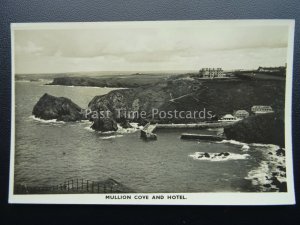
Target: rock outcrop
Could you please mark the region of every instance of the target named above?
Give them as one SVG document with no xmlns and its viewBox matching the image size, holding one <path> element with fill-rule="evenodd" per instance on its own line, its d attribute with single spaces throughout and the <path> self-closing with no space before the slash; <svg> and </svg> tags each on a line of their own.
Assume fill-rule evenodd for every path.
<svg viewBox="0 0 300 225">
<path fill-rule="evenodd" d="M 126 129 L 131 128 L 132 128 L 132 127 L 129 122 L 129 120 L 123 117 L 122 116 L 119 120 L 121 128 L 122 127 Z"/>
<path fill-rule="evenodd" d="M 91 128 L 97 131 L 105 132 L 110 131 L 117 131 L 118 129 L 117 124 L 115 120 L 111 118 L 97 118 L 99 119 L 95 119 Z"/>
<path fill-rule="evenodd" d="M 274 114 L 261 114 L 263 115 L 251 116 L 243 120 L 224 128 L 224 132 L 227 138 L 227 139 L 231 139 L 243 142 L 250 143 L 254 143 L 273 144 L 278 145 L 284 147 L 284 121 L 278 115 Z"/>
<path fill-rule="evenodd" d="M 39 100 L 34 107 L 32 113 L 35 117 L 46 120 L 56 119 L 59 121 L 63 121 L 67 122 L 72 121 L 78 121 L 82 119 L 81 108 L 70 100 L 70 99 L 62 97 L 56 97 L 45 93 Z"/>
</svg>

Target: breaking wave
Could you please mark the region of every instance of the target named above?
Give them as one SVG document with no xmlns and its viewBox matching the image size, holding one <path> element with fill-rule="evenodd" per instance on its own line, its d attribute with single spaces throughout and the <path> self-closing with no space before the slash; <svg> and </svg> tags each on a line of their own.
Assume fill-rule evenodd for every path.
<svg viewBox="0 0 300 225">
<path fill-rule="evenodd" d="M 138 126 L 138 123 L 131 123 L 129 124 L 133 127 L 131 128 L 124 128 L 117 124 L 118 128 L 118 130 L 116 131 L 105 131 L 107 132 L 96 131 L 91 128 L 92 124 L 92 122 L 88 121 L 86 122 L 82 122 L 84 123 L 90 125 L 83 128 L 91 132 L 96 132 L 102 134 L 128 134 L 133 133 L 143 128 L 143 126 Z M 116 137 L 120 136 L 124 136 L 122 135 L 116 135 Z"/>
<path fill-rule="evenodd" d="M 96 131 L 92 129 L 91 126 L 87 126 L 85 127 L 84 128 L 84 129 L 89 131 L 90 132 L 94 132 Z"/>
<path fill-rule="evenodd" d="M 229 144 L 241 146 L 241 150 L 246 151 L 248 151 L 250 147 L 248 144 L 234 140 L 223 140 L 216 143 L 229 143 Z"/>
<path fill-rule="evenodd" d="M 106 140 L 111 139 L 118 138 L 116 137 L 121 137 L 124 135 L 111 135 L 113 136 L 108 136 L 100 137 L 100 139 Z"/>
<path fill-rule="evenodd" d="M 41 123 L 50 124 L 65 124 L 65 122 L 63 121 L 57 121 L 57 119 L 46 120 L 38 118 L 33 115 L 29 116 L 29 118 L 33 120 Z"/>
<path fill-rule="evenodd" d="M 129 124 L 133 127 L 131 128 L 125 128 L 121 127 L 118 123 L 118 130 L 116 132 L 120 134 L 133 133 L 143 128 L 143 126 L 138 126 L 138 124 L 136 123 L 131 123 Z"/>
<path fill-rule="evenodd" d="M 250 156 L 247 154 L 239 154 L 227 152 L 217 153 L 198 152 L 193 153 L 195 154 L 188 155 L 191 157 L 196 160 L 214 161 L 220 161 L 237 160 L 241 160 L 246 159 Z"/>
</svg>

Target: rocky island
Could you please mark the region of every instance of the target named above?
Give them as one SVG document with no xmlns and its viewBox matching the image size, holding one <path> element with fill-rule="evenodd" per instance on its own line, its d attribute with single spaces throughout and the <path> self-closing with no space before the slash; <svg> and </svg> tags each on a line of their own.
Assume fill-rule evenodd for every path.
<svg viewBox="0 0 300 225">
<path fill-rule="evenodd" d="M 86 120 L 83 113 L 83 109 L 69 99 L 62 97 L 56 97 L 45 93 L 39 100 L 34 107 L 32 113 L 36 118 L 47 120 L 51 120 L 56 119 L 57 121 L 72 122 L 83 120 Z M 115 120 L 111 118 L 104 118 L 95 120 L 92 126 L 92 129 L 105 132 L 106 131 L 115 131 L 118 129 L 117 124 Z"/>
<path fill-rule="evenodd" d="M 35 117 L 46 120 L 50 120 L 55 119 L 59 121 L 69 122 L 70 121 L 78 121 L 82 119 L 83 119 L 81 112 L 82 109 L 77 105 L 70 100 L 70 99 L 62 97 L 56 97 L 45 93 L 39 100 L 34 107 L 32 113 Z"/>
</svg>

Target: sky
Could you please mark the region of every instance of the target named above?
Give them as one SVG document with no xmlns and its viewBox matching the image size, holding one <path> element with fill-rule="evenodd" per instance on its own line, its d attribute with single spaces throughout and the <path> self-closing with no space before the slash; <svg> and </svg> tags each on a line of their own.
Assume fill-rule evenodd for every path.
<svg viewBox="0 0 300 225">
<path fill-rule="evenodd" d="M 53 73 L 76 72 L 105 71 L 132 71 L 195 70 L 208 67 L 220 67 L 226 70 L 237 69 L 254 69 L 260 66 L 282 66 L 286 63 L 288 42 L 288 26 L 283 24 L 238 23 L 222 22 L 185 22 L 131 22 L 97 23 L 90 26 L 86 25 L 58 26 L 38 26 L 38 30 L 34 25 L 14 30 L 14 53 L 15 73 L 21 74 L 34 73 Z"/>
</svg>

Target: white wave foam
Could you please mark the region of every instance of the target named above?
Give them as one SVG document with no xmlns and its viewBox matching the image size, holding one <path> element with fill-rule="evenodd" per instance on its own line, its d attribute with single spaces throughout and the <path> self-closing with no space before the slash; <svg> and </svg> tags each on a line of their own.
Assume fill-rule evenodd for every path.
<svg viewBox="0 0 300 225">
<path fill-rule="evenodd" d="M 50 124 L 65 124 L 65 122 L 63 121 L 57 121 L 57 119 L 46 120 L 38 118 L 33 115 L 29 116 L 29 118 L 33 120 L 41 123 Z"/>
<path fill-rule="evenodd" d="M 112 134 L 117 132 L 115 131 L 108 131 L 104 132 L 100 131 L 97 131 L 91 128 L 91 125 L 89 126 L 84 127 L 84 129 L 89 131 L 90 132 L 96 132 L 100 134 Z"/>
<path fill-rule="evenodd" d="M 143 126 L 139 126 L 138 123 L 130 123 L 130 125 L 134 128 L 139 129 L 143 129 Z"/>
<path fill-rule="evenodd" d="M 94 132 L 96 131 L 92 129 L 91 126 L 86 126 L 88 127 L 84 127 L 84 129 L 89 131 L 90 132 Z"/>
<path fill-rule="evenodd" d="M 129 124 L 133 127 L 131 128 L 124 128 L 117 124 L 118 128 L 118 130 L 116 131 L 108 131 L 104 132 L 98 131 L 98 133 L 103 134 L 112 134 L 116 133 L 121 134 L 126 134 L 133 133 L 139 130 L 143 129 L 143 126 L 138 126 L 138 123 L 131 123 Z M 82 121 L 83 124 L 87 124 L 90 125 L 83 128 L 91 132 L 96 132 L 91 127 L 93 123 L 94 122 L 89 121 L 85 120 L 87 121 Z"/>
<path fill-rule="evenodd" d="M 246 151 L 248 151 L 250 147 L 250 146 L 246 144 L 242 146 L 241 150 Z"/>
<path fill-rule="evenodd" d="M 271 182 L 267 180 L 267 176 L 269 169 L 268 165 L 266 161 L 262 161 L 259 166 L 259 167 L 255 169 L 250 171 L 245 178 L 245 179 L 252 180 L 252 184 L 255 185 L 261 185 L 270 183 Z"/>
<path fill-rule="evenodd" d="M 111 139 L 119 137 L 122 137 L 124 135 L 114 135 L 110 136 L 100 137 L 100 139 L 107 140 L 107 139 Z"/>
<path fill-rule="evenodd" d="M 268 147 L 277 148 L 281 148 L 279 146 L 272 144 L 267 144 L 255 143 L 250 144 L 255 147 L 263 147 L 270 148 Z"/>
<path fill-rule="evenodd" d="M 191 157 L 196 160 L 214 161 L 220 161 L 235 160 L 239 160 L 246 159 L 250 156 L 247 154 L 240 154 L 232 153 L 228 152 L 228 155 L 224 155 L 224 153 L 213 153 L 197 152 L 193 153 L 195 154 L 188 155 Z"/>
<path fill-rule="evenodd" d="M 242 145 L 246 144 L 235 140 L 223 140 L 218 142 L 219 143 L 228 143 L 236 145 Z"/>
<path fill-rule="evenodd" d="M 281 148 L 280 147 L 280 146 L 272 144 L 265 144 L 255 143 L 251 143 L 253 144 L 249 144 L 254 147 L 267 148 L 271 151 L 275 151 Z"/>
<path fill-rule="evenodd" d="M 107 88 L 105 87 L 88 86 L 79 86 L 75 85 L 77 86 L 73 85 L 54 85 L 50 84 L 52 85 L 46 84 L 41 85 L 39 86 L 54 86 L 59 87 L 64 86 L 62 87 L 77 88 L 97 88 L 95 89 L 102 88 Z"/>
<path fill-rule="evenodd" d="M 90 126 L 94 123 L 88 120 L 80 120 L 82 121 L 78 121 L 78 123 L 90 125 Z"/>
<path fill-rule="evenodd" d="M 268 191 L 272 190 L 279 191 L 279 187 L 276 186 L 276 183 L 273 182 L 274 179 L 281 183 L 286 182 L 286 173 L 278 169 L 276 164 L 270 163 L 266 161 L 262 161 L 259 166 L 259 167 L 253 170 L 251 170 L 245 178 L 246 179 L 251 181 L 253 185 L 258 186 L 260 190 L 264 191 Z"/>
<path fill-rule="evenodd" d="M 118 123 L 118 130 L 116 132 L 120 134 L 133 133 L 141 129 L 141 127 L 139 127 L 137 123 L 131 123 L 129 124 L 133 127 L 131 128 L 125 128 L 121 127 Z"/>
<path fill-rule="evenodd" d="M 241 150 L 244 151 L 248 151 L 250 147 L 248 144 L 234 140 L 223 140 L 216 143 L 229 143 L 229 144 L 241 146 Z"/>
<path fill-rule="evenodd" d="M 279 191 L 279 187 L 276 186 L 276 182 L 274 180 L 281 183 L 286 182 L 286 176 L 285 167 L 286 169 L 285 160 L 285 156 L 277 152 L 280 148 L 279 146 L 270 144 L 250 144 L 256 147 L 260 147 L 264 157 L 264 160 L 260 163 L 258 167 L 250 171 L 244 179 L 251 180 L 253 185 L 257 186 L 262 191 Z"/>
</svg>

